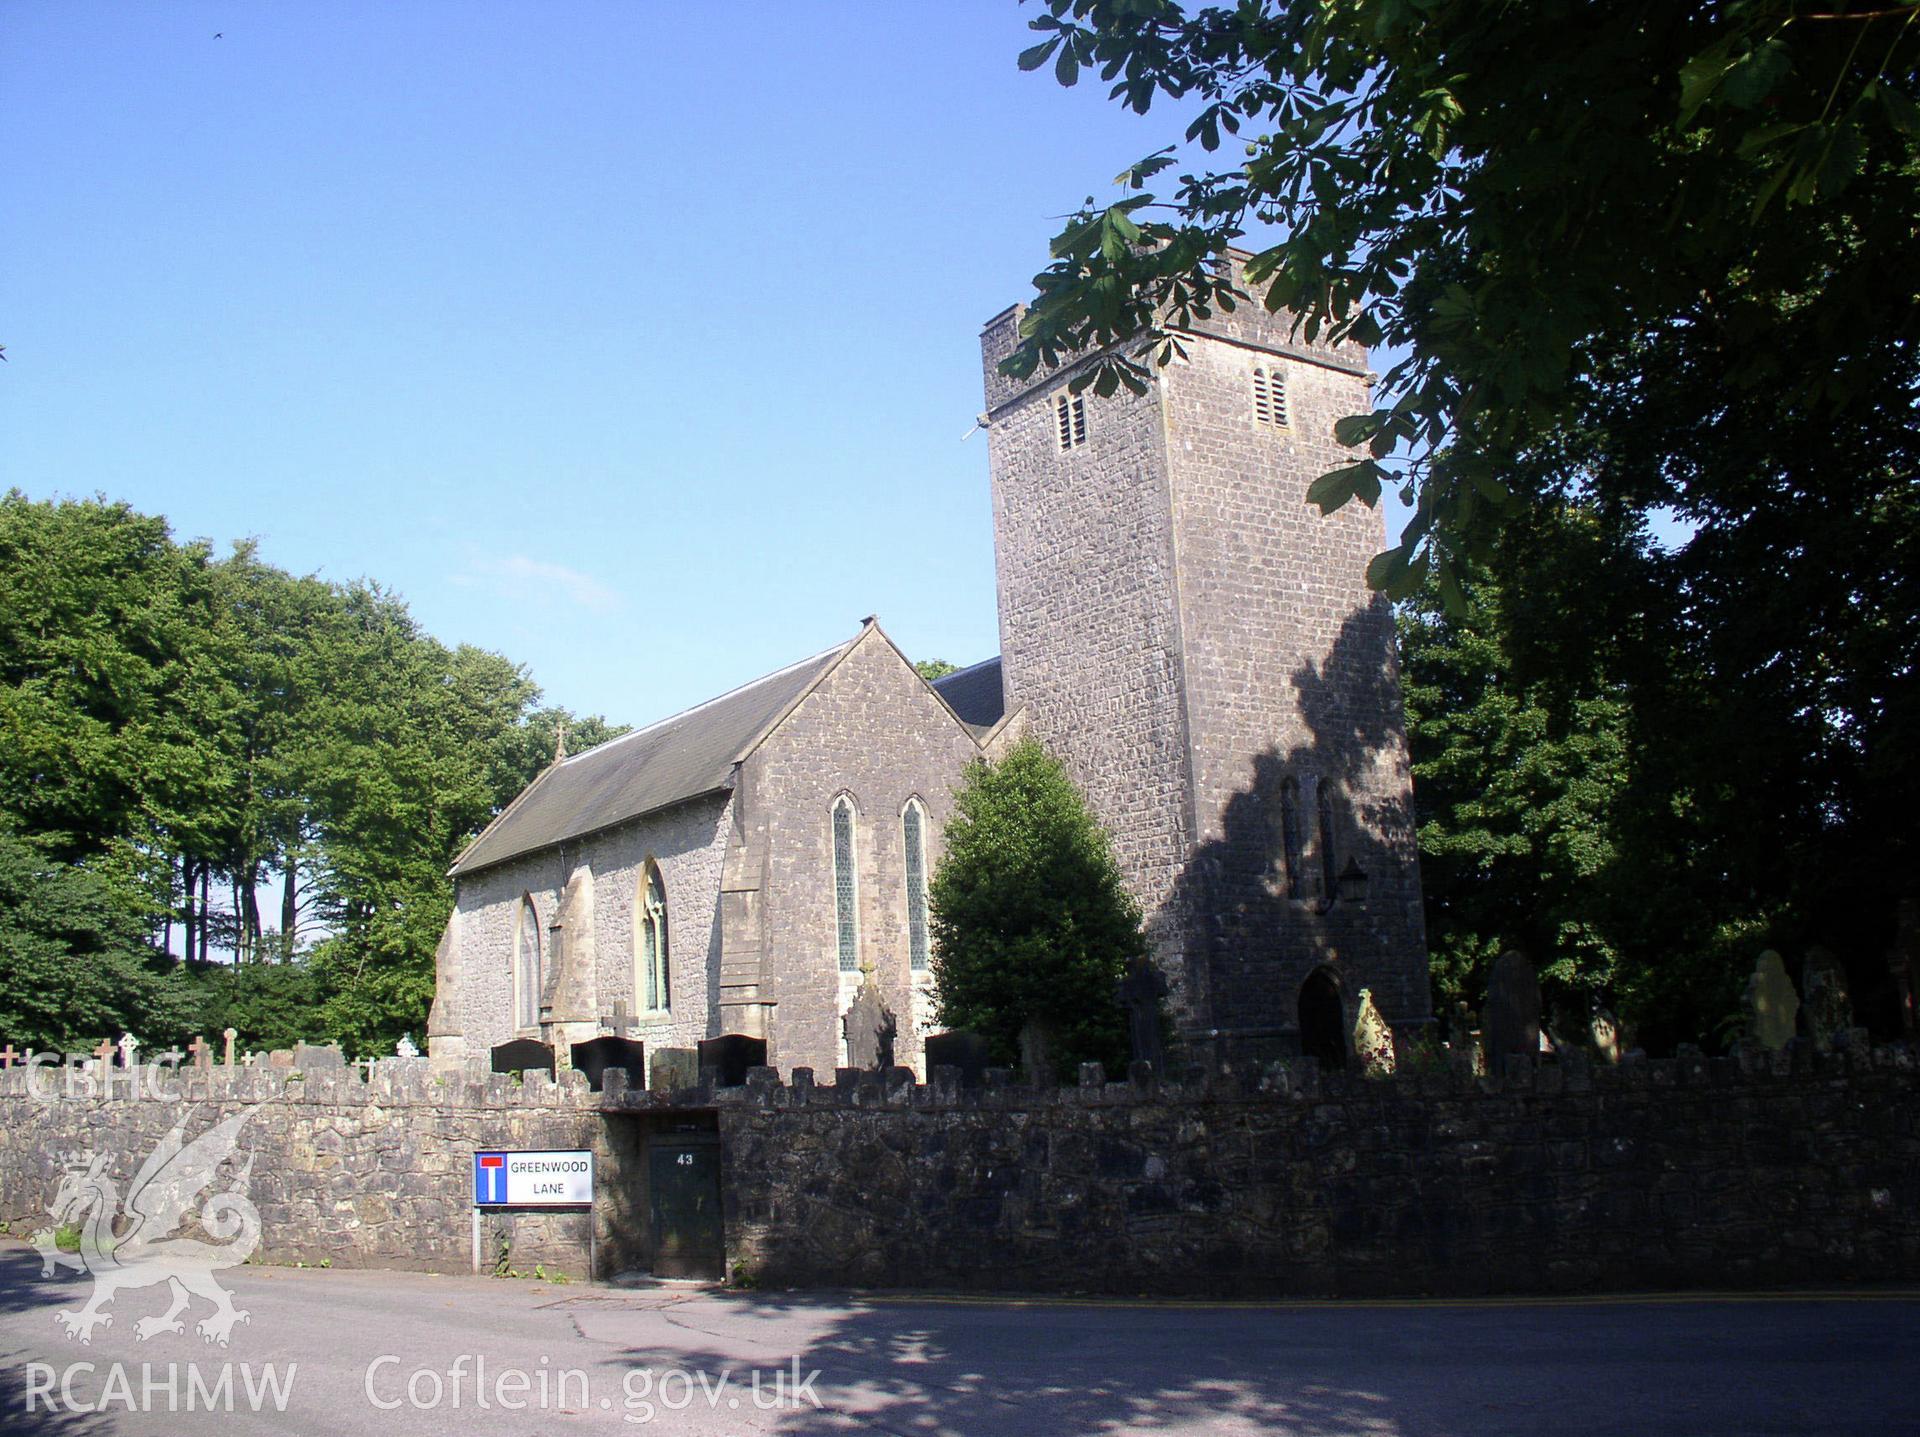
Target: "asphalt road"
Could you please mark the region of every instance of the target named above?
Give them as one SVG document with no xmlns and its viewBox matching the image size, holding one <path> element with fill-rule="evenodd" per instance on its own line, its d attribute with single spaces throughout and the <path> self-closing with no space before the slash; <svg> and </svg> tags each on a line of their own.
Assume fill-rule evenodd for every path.
<svg viewBox="0 0 1920 1437">
<path fill-rule="evenodd" d="M 1048 1434 L 1103 1431 L 1337 1434 L 1711 1434 L 1920 1432 L 1920 1293 L 1489 1303 L 1198 1305 L 995 1301 L 621 1289 L 414 1274 L 239 1268 L 217 1274 L 249 1316 L 223 1350 L 193 1332 L 211 1307 L 194 1298 L 181 1333 L 138 1338 L 135 1323 L 169 1306 L 164 1288 L 121 1291 L 87 1345 L 67 1335 L 56 1313 L 77 1311 L 93 1292 L 90 1278 L 63 1272 L 43 1281 L 37 1254 L 10 1242 L 0 1248 L 0 1432 L 45 1437 L 173 1437 L 177 1434 L 617 1433 L 643 1427 L 709 1433 L 838 1432 Z"/>
</svg>

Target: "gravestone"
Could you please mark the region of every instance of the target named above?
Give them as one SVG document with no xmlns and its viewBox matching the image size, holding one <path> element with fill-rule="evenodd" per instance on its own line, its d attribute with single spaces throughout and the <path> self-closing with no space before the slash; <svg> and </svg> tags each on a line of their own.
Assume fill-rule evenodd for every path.
<svg viewBox="0 0 1920 1437">
<path fill-rule="evenodd" d="M 345 1062 L 343 1051 L 337 1044 L 313 1045 L 298 1042 L 293 1051 L 293 1066 L 303 1071 L 344 1070 Z"/>
<path fill-rule="evenodd" d="M 271 1050 L 267 1056 L 268 1066 L 275 1069 L 290 1069 L 294 1067 L 294 1054 L 292 1050 Z"/>
<path fill-rule="evenodd" d="M 644 1086 L 647 1076 L 644 1042 L 617 1036 L 605 1035 L 571 1045 L 572 1066 L 586 1075 L 590 1091 L 602 1091 L 605 1072 L 617 1068 L 627 1073 L 629 1089 L 637 1091 Z"/>
<path fill-rule="evenodd" d="M 1786 1047 L 1796 1034 L 1800 1000 L 1781 956 L 1777 951 L 1769 949 L 1760 954 L 1745 994 L 1748 1035 L 1760 1048 L 1776 1052 Z"/>
<path fill-rule="evenodd" d="M 1165 1061 L 1162 1033 L 1161 1003 L 1169 991 L 1166 979 L 1146 955 L 1138 953 L 1129 963 L 1126 974 L 1117 985 L 1117 999 L 1127 1012 L 1132 1061 L 1151 1063 L 1156 1073 L 1164 1071 Z"/>
<path fill-rule="evenodd" d="M 962 1030 L 930 1034 L 925 1041 L 926 1063 L 929 1075 L 934 1067 L 946 1066 L 959 1069 L 962 1087 L 975 1088 L 983 1086 L 986 1070 L 990 1064 L 989 1047 L 986 1039 L 978 1034 Z"/>
<path fill-rule="evenodd" d="M 1391 1030 L 1372 1000 L 1370 989 L 1362 988 L 1358 996 L 1357 1010 L 1352 1033 L 1352 1044 L 1363 1074 L 1368 1077 L 1388 1077 L 1395 1072 L 1395 1057 Z"/>
<path fill-rule="evenodd" d="M 420 1056 L 419 1049 L 412 1039 L 410 1033 L 403 1033 L 402 1038 L 395 1044 L 395 1056 L 402 1059 L 414 1059 Z"/>
<path fill-rule="evenodd" d="M 1613 1012 L 1602 1003 L 1594 1007 L 1590 1022 L 1590 1037 L 1595 1054 L 1604 1062 L 1617 1065 L 1622 1055 L 1619 1020 Z"/>
<path fill-rule="evenodd" d="M 748 1068 L 766 1065 L 767 1044 L 765 1039 L 736 1034 L 726 1034 L 700 1041 L 698 1045 L 698 1065 L 701 1070 L 714 1069 L 718 1086 L 731 1087 L 744 1085 Z"/>
<path fill-rule="evenodd" d="M 1532 966 L 1523 954 L 1511 950 L 1497 959 L 1490 973 L 1488 993 L 1481 1012 L 1488 1073 L 1496 1077 L 1505 1072 L 1509 1061 L 1517 1056 L 1530 1065 L 1538 1060 L 1542 1004 L 1540 990 Z"/>
<path fill-rule="evenodd" d="M 1052 1039 L 1048 1028 L 1038 1020 L 1030 1019 L 1021 1028 L 1018 1038 L 1022 1073 L 1027 1084 L 1035 1087 L 1050 1085 L 1056 1080 L 1052 1058 Z"/>
<path fill-rule="evenodd" d="M 882 1070 L 893 1066 L 893 1051 L 897 1030 L 897 1020 L 881 998 L 870 968 L 842 1021 L 850 1066 L 866 1071 Z"/>
<path fill-rule="evenodd" d="M 545 1071 L 551 1078 L 555 1069 L 554 1051 L 551 1046 L 533 1039 L 517 1039 L 495 1046 L 490 1051 L 491 1071 L 503 1073 L 522 1072 L 534 1070 Z"/>
<path fill-rule="evenodd" d="M 1804 1002 L 1808 1031 L 1818 1048 L 1825 1050 L 1846 1047 L 1853 1017 L 1845 971 L 1837 957 L 1829 950 L 1817 946 L 1808 953 L 1804 973 Z"/>
<path fill-rule="evenodd" d="M 699 1077 L 699 1058 L 695 1049 L 680 1047 L 660 1047 L 653 1050 L 649 1056 L 647 1087 L 651 1091 L 668 1092 L 693 1088 L 697 1085 Z"/>
</svg>

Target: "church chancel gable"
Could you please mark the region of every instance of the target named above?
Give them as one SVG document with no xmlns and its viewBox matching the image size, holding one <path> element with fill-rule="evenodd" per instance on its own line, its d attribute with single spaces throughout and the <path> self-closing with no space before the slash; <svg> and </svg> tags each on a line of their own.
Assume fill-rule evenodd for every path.
<svg viewBox="0 0 1920 1437">
<path fill-rule="evenodd" d="M 1060 755 L 1113 837 L 1124 874 L 1144 913 L 1180 1041 L 1192 1055 L 1228 1058 L 1339 1052 L 1361 988 L 1394 1025 L 1426 1022 L 1425 944 L 1390 611 L 1364 584 L 1365 564 L 1384 542 L 1379 515 L 1355 505 L 1324 518 L 1303 499 L 1311 478 L 1348 457 L 1331 433 L 1336 418 L 1368 407 L 1365 352 L 1297 340 L 1289 317 L 1246 306 L 1211 321 L 1141 395 L 1094 401 L 1067 391 L 1083 360 L 1015 382 L 996 370 L 1017 339 L 1018 306 L 993 319 L 982 334 L 1002 654 L 927 684 L 872 619 L 844 643 L 582 754 L 558 757 L 456 861 L 456 907 L 440 946 L 429 1052 L 450 1061 L 520 1039 L 550 1043 L 563 1063 L 571 1044 L 611 1033 L 643 1040 L 651 1053 L 730 1033 L 766 1040 L 773 1065 L 830 1071 L 844 1060 L 841 1019 L 869 974 L 898 1025 L 894 1059 L 919 1068 L 933 1008 L 925 891 L 965 765 L 1029 731 Z"/>
</svg>

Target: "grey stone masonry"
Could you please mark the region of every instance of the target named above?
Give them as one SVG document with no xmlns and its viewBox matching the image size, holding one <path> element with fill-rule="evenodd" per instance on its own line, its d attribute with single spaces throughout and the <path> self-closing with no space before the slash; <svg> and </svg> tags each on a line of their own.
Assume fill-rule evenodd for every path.
<svg viewBox="0 0 1920 1437">
<path fill-rule="evenodd" d="M 842 793 L 853 800 L 859 960 L 871 966 L 883 1003 L 898 1019 L 897 1060 L 918 1067 L 931 1016 L 931 972 L 910 969 L 903 809 L 913 799 L 925 808 L 926 872 L 936 866 L 955 785 L 980 750 L 973 736 L 930 690 L 876 624 L 871 626 L 741 766 L 735 801 L 742 819 L 742 867 L 764 872 L 764 994 L 774 1003 L 768 1061 L 783 1070 L 802 1065 L 829 1071 L 845 1060 L 841 1018 L 854 999 L 862 974 L 839 968 L 831 809 Z"/>
<path fill-rule="evenodd" d="M 983 335 L 1004 666 L 1009 704 L 1029 706 L 1034 732 L 1061 755 L 1112 833 L 1130 886 L 1145 908 L 1184 1041 L 1222 1056 L 1257 1057 L 1297 1052 L 1300 985 L 1325 965 L 1351 1007 L 1363 987 L 1393 1024 L 1425 1021 L 1429 1003 L 1410 783 L 1388 604 L 1365 587 L 1365 565 L 1385 543 L 1380 515 L 1357 504 L 1325 517 L 1304 500 L 1313 477 L 1354 457 L 1332 438 L 1335 420 L 1369 406 L 1365 353 L 1293 336 L 1290 315 L 1270 315 L 1255 302 L 1210 322 L 1140 396 L 1085 397 L 1085 443 L 1062 446 L 1054 403 L 1086 359 L 1018 385 L 995 371 L 1016 340 L 1018 307 L 993 320 Z"/>
</svg>

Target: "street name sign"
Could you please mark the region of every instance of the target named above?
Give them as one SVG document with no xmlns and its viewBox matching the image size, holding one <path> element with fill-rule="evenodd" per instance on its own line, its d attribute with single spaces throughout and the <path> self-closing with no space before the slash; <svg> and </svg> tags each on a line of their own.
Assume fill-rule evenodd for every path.
<svg viewBox="0 0 1920 1437">
<path fill-rule="evenodd" d="M 497 1151 L 481 1151 L 474 1154 L 474 1203 L 476 1207 L 526 1207 L 587 1206 L 593 1204 L 593 1153 L 589 1150 L 537 1151 Z"/>
</svg>

